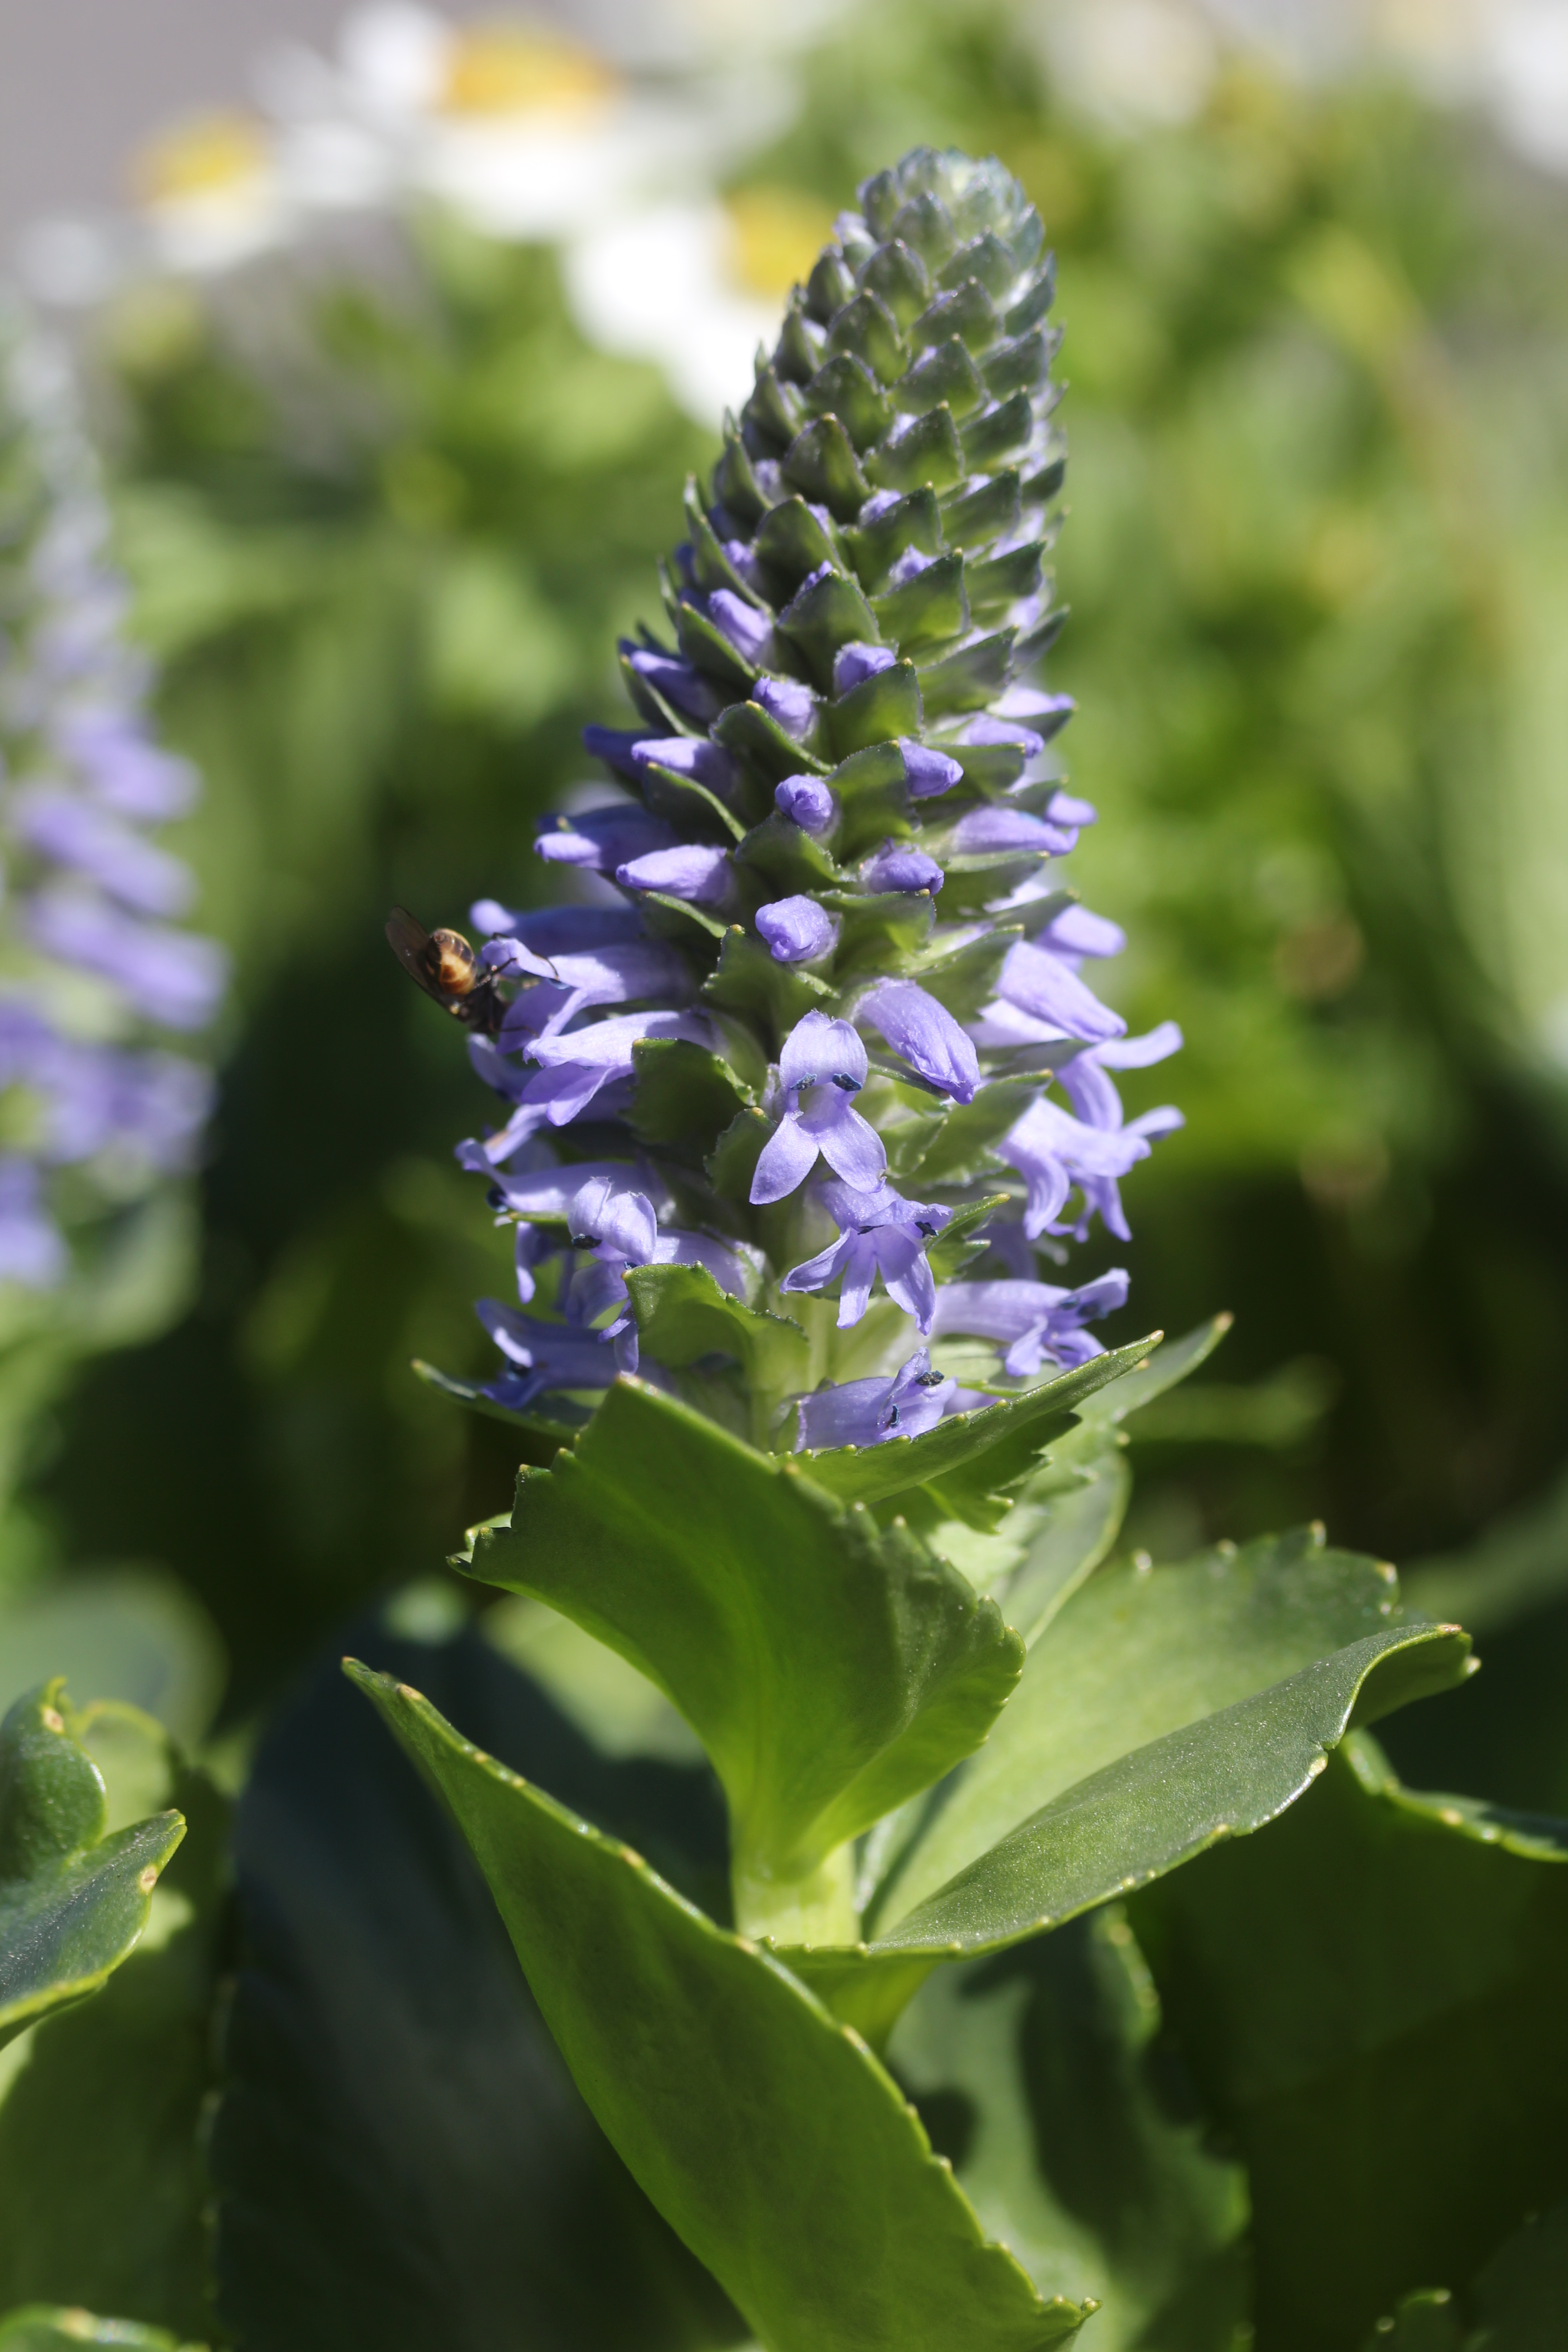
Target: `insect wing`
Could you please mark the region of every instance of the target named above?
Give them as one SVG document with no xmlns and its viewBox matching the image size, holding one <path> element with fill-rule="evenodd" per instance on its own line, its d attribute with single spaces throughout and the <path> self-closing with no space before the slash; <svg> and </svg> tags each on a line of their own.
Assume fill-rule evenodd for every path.
<svg viewBox="0 0 1568 2352">
<path fill-rule="evenodd" d="M 438 1003 L 447 1007 L 453 1003 L 449 992 L 441 986 L 435 974 L 431 936 L 408 910 L 398 906 L 391 910 L 384 929 L 389 944 L 418 985 Z"/>
</svg>

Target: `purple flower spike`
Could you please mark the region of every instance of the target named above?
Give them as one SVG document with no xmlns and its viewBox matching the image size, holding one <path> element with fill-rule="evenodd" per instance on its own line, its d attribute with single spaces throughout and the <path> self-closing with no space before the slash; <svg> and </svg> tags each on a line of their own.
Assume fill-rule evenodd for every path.
<svg viewBox="0 0 1568 2352">
<path fill-rule="evenodd" d="M 893 666 L 897 657 L 891 650 L 854 641 L 841 647 L 836 655 L 833 674 L 833 688 L 836 697 L 842 697 L 868 677 L 878 674 Z"/>
<path fill-rule="evenodd" d="M 879 983 L 859 1001 L 856 1020 L 870 1023 L 922 1078 L 962 1104 L 972 1101 L 981 1081 L 975 1045 L 951 1013 L 926 992 L 911 982 L 895 981 Z"/>
<path fill-rule="evenodd" d="M 834 794 L 823 780 L 804 774 L 784 779 L 774 789 L 774 803 L 779 812 L 806 833 L 815 835 L 826 833 L 837 819 L 837 804 Z"/>
<path fill-rule="evenodd" d="M 628 803 L 590 811 L 574 817 L 560 815 L 548 819 L 535 841 L 536 854 L 548 862 L 575 866 L 607 875 L 630 859 L 676 845 L 677 836 L 669 826 L 640 806 Z"/>
<path fill-rule="evenodd" d="M 615 879 L 624 887 L 658 892 L 695 904 L 721 906 L 732 898 L 733 879 L 728 851 L 719 847 L 694 845 L 658 850 L 632 859 L 616 866 Z"/>
<path fill-rule="evenodd" d="M 1102 1004 L 1063 961 L 1030 942 L 1020 940 L 1008 951 L 998 982 L 998 996 L 1014 1007 L 1063 1034 L 1090 1044 L 1100 1044 L 1125 1034 L 1126 1022 Z"/>
<path fill-rule="evenodd" d="M 868 893 L 928 893 L 933 897 L 941 890 L 945 878 L 942 868 L 925 853 L 914 847 L 888 841 L 861 867 L 861 882 Z"/>
<path fill-rule="evenodd" d="M 900 738 L 898 742 L 903 755 L 907 784 L 911 798 L 918 800 L 940 795 L 963 780 L 963 769 L 958 761 L 911 738 Z"/>
<path fill-rule="evenodd" d="M 468 912 L 475 930 L 482 936 L 516 938 L 532 953 L 549 960 L 637 941 L 645 936 L 642 917 L 635 908 L 620 905 L 595 907 L 562 906 L 519 911 L 509 909 L 491 898 L 475 902 Z"/>
<path fill-rule="evenodd" d="M 824 1388 L 799 1400 L 796 1449 L 820 1450 L 879 1444 L 892 1438 L 918 1436 L 937 1424 L 947 1413 L 981 1408 L 993 1401 L 982 1393 L 960 1389 L 952 1378 L 931 1369 L 929 1349 L 922 1347 L 889 1379 L 871 1378 Z"/>
<path fill-rule="evenodd" d="M 801 1019 L 784 1044 L 779 1067 L 784 1108 L 777 1127 L 759 1157 L 749 1196 L 755 1205 L 778 1201 L 794 1192 L 812 1171 L 819 1152 L 840 1177 L 855 1189 L 868 1192 L 880 1185 L 886 1171 L 886 1152 L 879 1135 L 853 1108 L 853 1097 L 862 1089 L 869 1070 L 865 1046 L 849 1024 L 813 1010 Z"/>
<path fill-rule="evenodd" d="M 839 926 L 813 898 L 805 896 L 795 896 L 766 904 L 758 909 L 754 919 L 757 930 L 776 961 L 790 963 L 808 961 L 826 953 L 836 942 Z"/>
<path fill-rule="evenodd" d="M 641 1039 L 678 1038 L 712 1048 L 713 1033 L 703 1016 L 676 1012 L 613 1016 L 560 1036 L 532 1038 L 523 1050 L 542 1067 L 525 1076 L 485 1039 L 470 1039 L 470 1057 L 485 1081 L 515 1101 L 517 1108 L 504 1127 L 479 1147 L 484 1161 L 492 1168 L 510 1160 L 543 1126 L 563 1127 L 583 1115 L 603 1094 L 629 1081 L 635 1073 L 634 1047 Z"/>
<path fill-rule="evenodd" d="M 798 742 L 804 741 L 814 724 L 818 699 L 805 683 L 786 677 L 763 677 L 753 686 L 752 698 L 775 722 L 784 732 Z"/>
<path fill-rule="evenodd" d="M 1047 1360 L 1068 1369 L 1104 1351 L 1100 1343 L 1082 1327 L 1125 1305 L 1130 1278 L 1123 1269 L 1113 1269 L 1075 1291 L 1027 1279 L 949 1283 L 937 1295 L 931 1334 L 938 1339 L 962 1333 L 992 1339 L 1006 1349 L 1003 1369 L 1011 1379 L 1031 1378 Z"/>
<path fill-rule="evenodd" d="M 154 845 L 111 814 L 68 791 L 47 785 L 34 787 L 18 793 L 11 804 L 11 821 L 19 837 L 41 856 L 79 873 L 124 905 L 144 914 L 172 918 L 185 912 L 195 894 L 195 878 L 181 860 Z"/>
<path fill-rule="evenodd" d="M 827 1181 L 818 1187 L 818 1196 L 841 1230 L 838 1240 L 784 1276 L 780 1287 L 784 1292 L 815 1292 L 842 1276 L 837 1325 L 842 1329 L 857 1325 L 865 1314 L 876 1276 L 880 1273 L 888 1294 L 914 1318 L 922 1335 L 930 1331 L 937 1297 L 936 1285 L 925 1253 L 927 1245 L 951 1221 L 952 1210 L 939 1205 L 909 1202 L 884 1187 L 869 1195 Z"/>
<path fill-rule="evenodd" d="M 63 961 L 78 964 L 118 984 L 139 1012 L 168 1027 L 190 1033 L 207 1025 L 227 984 L 228 959 L 217 943 L 163 926 L 142 922 L 84 892 L 64 886 L 39 892 L 27 908 L 27 929 L 35 944 Z"/>
</svg>

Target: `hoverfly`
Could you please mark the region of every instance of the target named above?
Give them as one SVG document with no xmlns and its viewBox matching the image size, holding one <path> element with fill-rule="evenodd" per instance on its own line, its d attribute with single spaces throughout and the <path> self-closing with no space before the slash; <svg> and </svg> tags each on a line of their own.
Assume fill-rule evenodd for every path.
<svg viewBox="0 0 1568 2352">
<path fill-rule="evenodd" d="M 395 954 L 426 993 L 460 1022 L 484 1035 L 492 1036 L 500 1030 L 505 1008 L 498 988 L 500 973 L 483 965 L 467 940 L 455 930 L 442 928 L 430 934 L 405 908 L 393 908 L 385 926 L 386 937 Z"/>
</svg>

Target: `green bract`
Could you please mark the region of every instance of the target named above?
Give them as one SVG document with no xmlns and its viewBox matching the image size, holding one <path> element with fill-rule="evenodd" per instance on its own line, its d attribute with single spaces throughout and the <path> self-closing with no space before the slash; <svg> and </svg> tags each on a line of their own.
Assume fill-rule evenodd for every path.
<svg viewBox="0 0 1568 2352">
<path fill-rule="evenodd" d="M 66 1706 L 63 1680 L 55 1680 L 15 1703 L 0 1725 L 0 2043 L 47 2014 L 97 1991 L 133 1948 L 146 1924 L 153 1889 L 184 1833 L 184 1819 L 172 1809 L 107 1836 L 108 1801 L 103 1777 L 77 1738 L 88 1720 Z"/>
</svg>

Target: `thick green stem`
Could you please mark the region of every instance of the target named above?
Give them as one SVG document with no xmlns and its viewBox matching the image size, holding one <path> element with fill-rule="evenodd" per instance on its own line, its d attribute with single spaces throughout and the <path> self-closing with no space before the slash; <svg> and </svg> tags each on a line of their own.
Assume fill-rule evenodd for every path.
<svg viewBox="0 0 1568 2352">
<path fill-rule="evenodd" d="M 839 1945 L 855 1943 L 860 1930 L 853 1896 L 854 1867 L 853 1845 L 847 1843 L 832 1852 L 808 1875 L 785 1877 L 750 1867 L 742 1855 L 737 1858 L 731 1881 L 736 1925 L 742 1933 L 786 1945 Z"/>
</svg>

